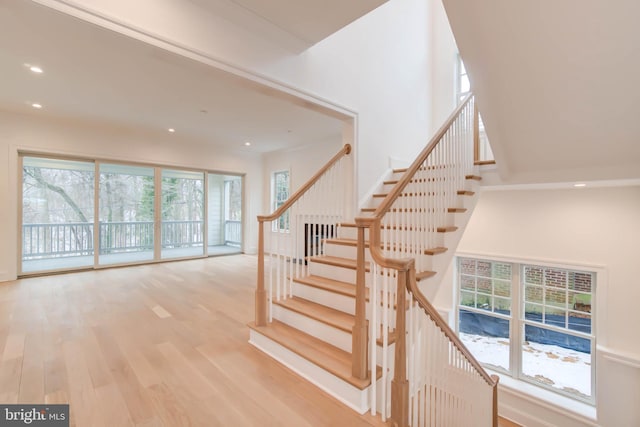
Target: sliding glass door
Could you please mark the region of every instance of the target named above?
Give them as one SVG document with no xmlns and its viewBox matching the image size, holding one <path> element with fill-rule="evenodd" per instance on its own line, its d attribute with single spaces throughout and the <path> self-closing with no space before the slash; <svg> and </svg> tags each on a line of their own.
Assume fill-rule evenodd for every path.
<svg viewBox="0 0 640 427">
<path fill-rule="evenodd" d="M 88 267 L 94 265 L 94 163 L 34 157 L 23 157 L 22 180 L 22 272 Z"/>
<path fill-rule="evenodd" d="M 20 273 L 31 273 L 123 264 L 143 263 L 157 260 L 239 253 L 242 249 L 242 176 L 99 161 L 80 161 L 30 156 L 22 156 L 22 253 Z"/>
<path fill-rule="evenodd" d="M 208 255 L 230 254 L 241 252 L 242 238 L 242 176 L 237 176 L 209 173 L 208 179 Z"/>
<path fill-rule="evenodd" d="M 154 168 L 116 164 L 110 164 L 100 163 L 99 168 L 99 264 L 103 265 L 154 260 L 154 223 L 155 199 Z"/>
<path fill-rule="evenodd" d="M 162 203 L 161 239 L 162 245 L 161 255 L 162 259 L 179 257 L 204 255 L 204 173 L 176 170 L 162 169 Z"/>
</svg>

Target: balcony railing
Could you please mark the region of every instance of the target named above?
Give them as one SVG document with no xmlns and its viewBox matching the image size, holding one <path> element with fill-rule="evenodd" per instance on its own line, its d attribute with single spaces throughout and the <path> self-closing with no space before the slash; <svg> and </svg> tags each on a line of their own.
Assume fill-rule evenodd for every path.
<svg viewBox="0 0 640 427">
<path fill-rule="evenodd" d="M 178 248 L 202 245 L 204 241 L 204 221 L 162 221 L 162 244 L 163 248 Z"/>
<path fill-rule="evenodd" d="M 151 221 L 138 221 L 134 222 L 100 222 L 100 254 L 107 254 L 121 252 L 153 250 L 154 246 L 154 223 Z"/>
<path fill-rule="evenodd" d="M 33 224 L 23 224 L 22 242 L 23 260 L 54 257 L 92 255 L 93 253 L 93 223 L 70 223 L 50 224 L 35 223 Z"/>
<path fill-rule="evenodd" d="M 94 252 L 93 237 L 94 223 L 60 223 L 56 224 L 44 223 L 23 224 L 22 241 L 22 259 L 27 260 L 74 256 L 91 256 Z M 122 252 L 153 251 L 154 247 L 154 223 L 150 221 L 134 221 L 130 222 L 99 222 L 99 254 L 107 254 Z M 163 221 L 161 225 L 162 235 L 162 244 L 164 248 L 179 248 L 203 245 L 204 227 L 204 221 Z M 238 239 L 239 245 L 240 227 L 236 230 L 234 225 L 230 225 L 228 229 L 232 230 L 234 238 Z"/>
<path fill-rule="evenodd" d="M 235 220 L 225 220 L 225 244 L 233 246 L 241 246 L 241 236 L 242 238 L 241 229 L 241 221 Z"/>
</svg>

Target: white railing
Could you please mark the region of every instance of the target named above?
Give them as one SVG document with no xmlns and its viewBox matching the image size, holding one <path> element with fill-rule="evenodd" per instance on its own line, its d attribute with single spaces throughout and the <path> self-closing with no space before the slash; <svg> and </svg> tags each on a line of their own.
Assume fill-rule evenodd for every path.
<svg viewBox="0 0 640 427">
<path fill-rule="evenodd" d="M 474 172 L 474 100 L 470 95 L 451 116 L 370 217 L 357 218 L 358 232 L 358 267 L 357 300 L 362 304 L 366 297 L 364 252 L 366 228 L 369 232 L 369 248 L 373 260 L 369 277 L 369 301 L 368 316 L 370 343 L 367 375 L 373 375 L 377 365 L 382 365 L 383 377 L 379 387 L 372 381 L 371 406 L 373 414 L 379 407 L 384 421 L 389 415 L 397 426 L 490 426 L 497 420 L 494 406 L 496 381 L 490 377 L 431 306 L 418 288 L 416 279 L 432 275 L 428 251 L 437 251 L 441 245 L 442 233 L 448 230 L 449 209 L 457 207 L 459 191 L 464 189 L 466 177 Z M 388 348 L 390 336 L 395 338 L 394 366 L 389 366 Z M 382 341 L 382 360 L 377 360 L 376 340 Z M 359 316 L 357 301 L 356 306 L 356 323 Z M 489 414 L 485 421 L 479 413 Z M 377 402 L 377 396 L 381 396 L 383 402 Z"/>
<path fill-rule="evenodd" d="M 80 256 L 93 255 L 93 223 L 79 222 L 81 223 L 37 223 L 23 224 L 22 229 L 22 259 L 25 260 L 69 256 Z"/>
<path fill-rule="evenodd" d="M 239 220 L 225 220 L 225 233 L 224 231 L 225 244 L 235 246 L 240 246 L 242 237 L 242 222 Z"/>
<path fill-rule="evenodd" d="M 119 221 L 117 222 L 99 222 L 99 231 L 100 254 L 139 251 L 153 251 L 154 243 L 154 221 Z"/>
<path fill-rule="evenodd" d="M 294 279 L 308 274 L 307 258 L 324 253 L 324 239 L 336 236 L 338 227 L 346 219 L 349 203 L 349 194 L 343 190 L 352 184 L 351 160 L 346 157 L 351 151 L 350 145 L 345 145 L 334 157 L 280 207 L 270 215 L 258 217 L 259 226 L 258 245 L 258 274 L 256 296 L 256 324 L 261 327 L 272 320 L 272 302 L 290 298 Z"/>
<path fill-rule="evenodd" d="M 93 255 L 93 233 L 94 223 L 37 223 L 23 224 L 22 231 L 22 260 L 54 258 L 68 256 L 88 256 Z M 154 246 L 154 223 L 149 221 L 98 222 L 99 254 L 153 250 Z M 162 239 L 163 247 L 177 248 L 202 245 L 204 221 L 162 221 Z"/>
</svg>

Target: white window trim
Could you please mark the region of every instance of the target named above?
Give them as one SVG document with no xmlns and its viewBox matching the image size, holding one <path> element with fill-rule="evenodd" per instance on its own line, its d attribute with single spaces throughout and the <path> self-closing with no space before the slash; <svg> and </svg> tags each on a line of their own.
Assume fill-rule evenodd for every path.
<svg viewBox="0 0 640 427">
<path fill-rule="evenodd" d="M 453 315 L 455 331 L 459 332 L 459 310 L 460 294 L 458 280 L 459 275 L 457 258 L 471 258 L 479 260 L 501 262 L 517 264 L 517 268 L 512 268 L 512 282 L 517 280 L 518 286 L 513 286 L 511 300 L 518 305 L 516 312 L 512 306 L 511 319 L 515 319 L 516 314 L 520 316 L 520 282 L 521 268 L 525 265 L 531 265 L 568 270 L 577 270 L 595 274 L 596 281 L 595 289 L 592 293 L 592 298 L 597 301 L 592 312 L 592 330 L 593 338 L 591 347 L 592 363 L 594 367 L 591 377 L 591 390 L 592 394 L 590 399 L 583 399 L 564 394 L 534 381 L 529 381 L 522 377 L 520 359 L 521 355 L 519 351 L 510 351 L 510 370 L 508 374 L 500 370 L 486 369 L 497 374 L 503 374 L 502 378 L 509 378 L 506 382 L 510 387 L 524 394 L 530 394 L 536 398 L 543 397 L 550 402 L 561 397 L 560 402 L 570 401 L 576 403 L 578 408 L 588 407 L 593 409 L 593 419 L 595 419 L 595 408 L 597 404 L 597 378 L 599 374 L 596 364 L 599 348 L 607 343 L 600 332 L 606 330 L 605 317 L 602 312 L 606 304 L 608 281 L 606 266 L 580 262 L 507 256 L 500 254 L 494 254 L 467 252 L 456 252 L 453 264 L 454 294 L 454 311 Z M 518 318 L 518 322 L 510 321 L 510 341 L 520 342 L 520 328 L 515 326 L 525 324 Z M 590 410 L 587 414 L 587 419 L 592 419 Z M 518 329 L 518 336 L 514 336 L 514 329 Z M 534 389 L 538 389 L 537 393 L 530 393 Z"/>
</svg>

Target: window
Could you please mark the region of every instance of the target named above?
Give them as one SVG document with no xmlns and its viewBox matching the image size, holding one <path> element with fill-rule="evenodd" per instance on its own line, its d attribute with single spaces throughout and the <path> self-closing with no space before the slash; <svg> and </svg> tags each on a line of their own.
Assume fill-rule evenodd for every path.
<svg viewBox="0 0 640 427">
<path fill-rule="evenodd" d="M 154 168 L 127 165 L 103 163 L 99 165 L 99 264 L 106 264 L 153 260 L 154 254 L 154 216 L 155 204 Z"/>
<path fill-rule="evenodd" d="M 289 171 L 279 171 L 272 174 L 272 207 L 273 211 L 277 210 L 282 205 L 283 205 L 288 198 L 290 189 L 289 178 Z M 287 210 L 274 224 L 274 231 L 289 231 L 289 213 Z"/>
<path fill-rule="evenodd" d="M 94 206 L 95 166 L 93 162 L 87 162 L 36 157 L 23 157 L 22 162 L 22 272 L 28 272 L 56 268 L 75 268 L 92 266 L 94 262 Z"/>
<path fill-rule="evenodd" d="M 456 95 L 457 103 L 460 103 L 471 91 L 469 78 L 465 67 L 460 55 L 457 55 L 457 64 Z"/>
<path fill-rule="evenodd" d="M 204 173 L 179 170 L 162 169 L 162 195 L 161 210 L 162 225 L 161 229 L 162 247 L 162 258 L 167 258 L 202 255 L 204 248 Z"/>
<path fill-rule="evenodd" d="M 457 56 L 456 91 L 455 89 L 456 103 L 459 104 L 471 91 L 471 86 L 468 74 L 465 66 L 459 53 Z M 479 115 L 479 143 L 477 149 L 477 154 L 478 158 L 475 160 L 484 161 L 494 160 L 494 158 L 485 129 L 484 124 L 481 117 Z"/>
<path fill-rule="evenodd" d="M 595 361 L 591 356 L 595 348 L 595 337 L 592 325 L 595 273 L 554 267 L 465 258 L 459 258 L 457 275 L 459 294 L 458 327 L 460 337 L 477 359 L 485 366 L 514 377 L 589 403 L 594 403 L 593 382 L 595 375 Z"/>
</svg>

